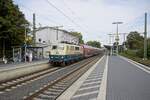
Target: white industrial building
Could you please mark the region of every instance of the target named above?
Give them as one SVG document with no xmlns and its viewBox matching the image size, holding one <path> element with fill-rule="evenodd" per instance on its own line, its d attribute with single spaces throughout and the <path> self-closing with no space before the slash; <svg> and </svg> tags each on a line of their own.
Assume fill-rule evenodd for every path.
<svg viewBox="0 0 150 100">
<path fill-rule="evenodd" d="M 54 43 L 58 43 L 66 41 L 70 43 L 78 44 L 79 42 L 79 38 L 70 34 L 68 31 L 60 29 L 58 29 L 51 27 L 41 27 L 43 28 L 39 28 L 36 32 L 36 43 L 42 43 L 50 45 Z"/>
<path fill-rule="evenodd" d="M 36 44 L 43 44 L 48 46 L 44 49 L 44 57 L 47 58 L 48 58 L 48 52 L 50 49 L 52 44 L 60 43 L 61 42 L 65 42 L 77 44 L 79 43 L 79 38 L 71 34 L 67 31 L 65 30 L 59 29 L 52 27 L 43 27 L 36 30 Z"/>
</svg>

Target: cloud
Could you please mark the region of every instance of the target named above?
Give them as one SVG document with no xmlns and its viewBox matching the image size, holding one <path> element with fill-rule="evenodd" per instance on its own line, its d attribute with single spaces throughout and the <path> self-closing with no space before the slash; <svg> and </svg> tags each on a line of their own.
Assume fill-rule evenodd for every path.
<svg viewBox="0 0 150 100">
<path fill-rule="evenodd" d="M 51 2 L 68 16 L 76 23 L 79 25 L 76 25 L 71 22 L 56 10 L 47 3 L 46 0 L 17 0 L 13 0 L 18 4 L 20 4 L 20 6 L 21 10 L 25 13 L 26 17 L 31 21 L 32 21 L 32 13 L 26 9 L 27 8 L 21 6 L 21 3 L 22 4 L 28 8 L 32 9 L 37 15 L 37 23 L 41 23 L 43 26 L 46 25 L 52 26 L 59 25 L 63 25 L 65 29 L 73 29 L 82 32 L 84 37 L 85 41 L 92 40 L 99 40 L 103 41 L 104 45 L 108 43 L 108 36 L 107 34 L 116 32 L 116 26 L 111 24 L 113 23 L 111 22 L 117 21 L 121 21 L 125 24 L 120 25 L 119 28 L 119 32 L 123 32 L 123 33 L 132 31 L 133 30 L 143 31 L 143 23 L 144 13 L 147 12 L 150 14 L 150 9 L 149 4 L 150 6 L 150 1 L 148 0 L 142 0 L 144 1 L 138 0 L 48 0 Z"/>
</svg>

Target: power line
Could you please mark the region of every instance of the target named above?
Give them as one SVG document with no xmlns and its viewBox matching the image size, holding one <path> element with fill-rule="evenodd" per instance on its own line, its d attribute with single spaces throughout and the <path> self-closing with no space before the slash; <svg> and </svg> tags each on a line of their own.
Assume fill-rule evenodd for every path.
<svg viewBox="0 0 150 100">
<path fill-rule="evenodd" d="M 81 29 L 85 31 L 82 27 L 73 20 L 63 12 L 59 9 L 53 4 L 48 0 L 45 0 L 48 4 L 54 8 L 65 17 L 71 22 Z"/>
<path fill-rule="evenodd" d="M 87 28 L 89 27 L 85 24 L 81 22 L 84 22 L 78 17 L 77 17 L 75 12 L 66 4 L 65 0 L 63 0 L 63 2 L 65 6 L 68 10 L 69 11 L 70 11 L 73 16 L 75 16 L 76 19 L 80 21 L 80 23 L 84 24 L 82 25 L 85 26 Z"/>
<path fill-rule="evenodd" d="M 53 4 L 50 2 L 48 1 L 50 0 L 46 0 L 47 3 L 54 8 L 65 17 L 71 22 L 78 27 L 87 33 L 89 33 L 85 30 L 78 24 L 68 16 L 63 12 L 59 9 Z M 53 20 L 49 19 L 49 17 L 42 16 L 40 13 L 38 13 L 32 9 L 27 7 L 24 5 L 20 3 L 19 4 L 19 5 L 27 10 L 32 13 L 37 13 L 35 14 L 41 18 L 41 15 L 43 19 L 51 22 L 55 24 L 57 24 L 59 23 Z M 72 11 L 72 13 L 73 13 L 73 12 Z"/>
<path fill-rule="evenodd" d="M 49 21 L 55 24 L 59 24 L 59 23 L 53 20 L 49 19 L 49 18 L 44 16 L 39 13 L 38 13 L 32 9 L 29 8 L 20 3 L 19 4 L 19 5 L 27 10 L 33 14 L 34 13 L 36 13 L 37 16 L 44 19 L 44 20 Z"/>
<path fill-rule="evenodd" d="M 131 29 L 137 29 L 145 24 L 142 22 L 144 21 L 143 18 L 143 14 L 142 14 L 137 17 L 128 22 L 124 24 L 125 27 Z"/>
</svg>

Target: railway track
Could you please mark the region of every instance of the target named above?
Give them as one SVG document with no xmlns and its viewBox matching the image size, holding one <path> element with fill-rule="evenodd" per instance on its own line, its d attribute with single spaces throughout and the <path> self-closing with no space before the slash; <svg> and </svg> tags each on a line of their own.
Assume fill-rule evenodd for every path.
<svg viewBox="0 0 150 100">
<path fill-rule="evenodd" d="M 7 91 L 11 91 L 9 90 L 23 85 L 26 83 L 29 83 L 39 78 L 43 75 L 53 72 L 61 68 L 56 67 L 54 68 L 47 69 L 34 73 L 24 76 L 14 79 L 12 79 L 12 80 L 1 83 L 0 84 L 0 92 L 1 92 L 4 91 L 2 92 Z"/>
<path fill-rule="evenodd" d="M 82 75 L 93 65 L 98 61 L 98 58 L 90 60 L 89 61 L 83 64 L 77 69 L 71 71 L 61 77 L 60 77 L 52 82 L 50 83 L 49 83 L 39 90 L 38 91 L 34 91 L 36 92 L 29 95 L 30 96 L 26 96 L 25 95 L 24 100 L 54 100 L 59 96 L 74 82 Z"/>
<path fill-rule="evenodd" d="M 47 90 L 51 90 L 52 94 L 57 94 L 54 98 L 58 97 L 61 93 L 77 79 L 90 67 L 96 62 L 99 57 L 92 57 L 73 64 L 65 67 L 56 67 L 36 73 L 13 80 L 3 83 L 0 84 L 0 99 L 3 100 L 20 100 L 25 99 L 30 100 L 36 98 L 38 99 L 41 95 L 46 92 L 46 93 L 51 92 Z M 54 89 L 53 87 L 57 88 L 61 87 L 63 88 L 58 89 Z M 56 92 L 60 91 L 59 92 L 59 93 Z"/>
</svg>

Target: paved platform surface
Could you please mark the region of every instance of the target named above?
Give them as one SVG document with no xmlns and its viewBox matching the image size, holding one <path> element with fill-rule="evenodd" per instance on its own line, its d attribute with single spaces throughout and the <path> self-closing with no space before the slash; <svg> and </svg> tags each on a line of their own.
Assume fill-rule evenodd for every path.
<svg viewBox="0 0 150 100">
<path fill-rule="evenodd" d="M 24 67 L 31 66 L 35 65 L 40 64 L 48 63 L 48 59 L 44 59 L 42 60 L 41 60 L 29 62 L 24 63 L 24 62 L 19 63 L 5 64 L 0 64 L 0 72 L 3 71 L 14 69 Z"/>
<path fill-rule="evenodd" d="M 115 56 L 111 56 L 109 57 L 108 68 L 108 74 L 107 87 L 106 100 L 150 100 L 150 73 L 149 73 L 142 68 L 142 66 L 140 66 L 130 62 L 130 61 L 120 58 L 122 57 Z"/>
<path fill-rule="evenodd" d="M 123 57 L 119 56 L 108 56 L 108 59 L 106 59 L 107 57 L 106 56 L 97 63 L 97 64 L 90 69 L 91 71 L 84 73 L 86 74 L 81 77 L 84 77 L 78 80 L 61 95 L 57 100 L 150 100 L 150 70 L 146 66 L 136 63 L 135 62 Z M 108 69 L 107 70 L 107 71 L 104 70 Z"/>
</svg>

